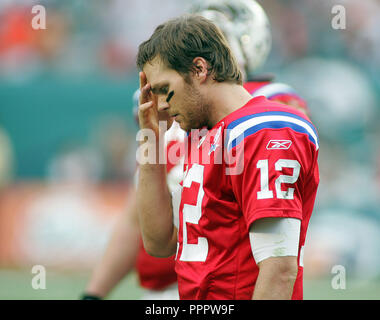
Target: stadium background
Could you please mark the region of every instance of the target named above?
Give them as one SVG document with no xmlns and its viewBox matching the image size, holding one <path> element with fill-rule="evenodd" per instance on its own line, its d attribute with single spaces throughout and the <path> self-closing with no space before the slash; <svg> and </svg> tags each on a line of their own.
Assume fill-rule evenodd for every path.
<svg viewBox="0 0 380 320">
<path fill-rule="evenodd" d="M 184 12 L 189 1 L 155 0 L 69 0 L 65 1 L 1 0 L 0 8 L 0 299 L 77 299 L 84 288 L 92 268 L 104 249 L 115 217 L 128 205 L 127 198 L 135 167 L 136 127 L 131 110 L 131 97 L 138 84 L 135 56 L 138 44 L 149 36 L 157 24 Z M 320 158 L 321 183 L 314 213 L 311 220 L 305 252 L 305 299 L 380 299 L 380 138 L 379 126 L 380 64 L 380 39 L 377 35 L 380 25 L 380 2 L 376 0 L 359 1 L 351 0 L 266 0 L 261 2 L 272 24 L 273 46 L 269 59 L 261 71 L 276 74 L 277 80 L 291 85 L 307 100 L 321 139 Z M 111 294 L 110 299 L 137 299 L 141 294 L 133 273 Z M 47 30 L 32 30 L 32 5 L 44 5 L 47 12 Z M 33 265 L 43 265 L 46 269 L 46 289 L 34 290 L 31 285 Z M 346 9 L 346 30 L 332 29 L 333 6 L 340 4 Z M 334 289 L 334 268 L 337 264 L 344 267 L 346 279 L 345 289 Z"/>
</svg>

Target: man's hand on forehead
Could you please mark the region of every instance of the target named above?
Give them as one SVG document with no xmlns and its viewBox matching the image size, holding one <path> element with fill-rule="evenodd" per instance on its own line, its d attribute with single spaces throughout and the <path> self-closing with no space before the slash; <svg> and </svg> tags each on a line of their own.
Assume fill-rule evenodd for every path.
<svg viewBox="0 0 380 320">
<path fill-rule="evenodd" d="M 151 95 L 150 97 L 151 88 L 150 84 L 147 81 L 147 80 L 146 76 L 144 72 L 140 72 L 139 77 L 140 75 L 140 105 L 148 102 L 151 101 Z"/>
<path fill-rule="evenodd" d="M 157 108 L 155 105 L 155 100 L 151 91 L 151 85 L 147 82 L 147 78 L 144 72 L 140 72 L 139 76 L 140 80 L 140 95 L 139 102 L 140 102 L 138 114 L 139 118 L 139 124 L 141 129 L 152 129 L 155 133 L 158 138 L 159 127 L 158 129 L 158 113 Z"/>
</svg>

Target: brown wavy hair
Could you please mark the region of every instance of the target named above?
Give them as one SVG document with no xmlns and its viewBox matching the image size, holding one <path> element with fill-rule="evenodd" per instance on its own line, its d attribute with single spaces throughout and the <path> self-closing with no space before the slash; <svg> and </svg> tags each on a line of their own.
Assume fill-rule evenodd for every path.
<svg viewBox="0 0 380 320">
<path fill-rule="evenodd" d="M 201 16 L 192 14 L 187 14 L 168 21 L 158 26 L 152 35 L 149 39 L 140 44 L 137 57 L 137 67 L 142 70 L 145 64 L 151 61 L 158 56 L 166 66 L 177 71 L 186 79 L 190 72 L 194 72 L 196 67 L 193 63 L 194 58 L 201 57 L 205 59 L 209 65 L 208 72 L 212 75 L 214 80 L 218 82 L 231 82 L 242 84 L 242 74 L 236 59 L 232 53 L 227 41 L 222 32 L 216 25 L 209 20 Z"/>
</svg>

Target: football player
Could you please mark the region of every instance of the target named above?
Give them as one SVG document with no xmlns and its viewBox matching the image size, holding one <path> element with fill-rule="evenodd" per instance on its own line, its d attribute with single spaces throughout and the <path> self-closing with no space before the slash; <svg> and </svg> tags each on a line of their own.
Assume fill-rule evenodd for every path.
<svg viewBox="0 0 380 320">
<path fill-rule="evenodd" d="M 281 83 L 273 83 L 271 76 L 258 76 L 253 72 L 265 62 L 271 47 L 271 35 L 268 19 L 263 9 L 254 1 L 247 0 L 219 1 L 208 0 L 193 5 L 190 11 L 201 15 L 211 20 L 220 27 L 227 39 L 233 51 L 242 70 L 244 79 L 248 79 L 243 86 L 254 96 L 264 95 L 271 100 L 289 104 L 307 114 L 307 107 L 305 101 L 288 85 Z M 159 259 L 151 256 L 146 253 L 139 238 L 139 231 L 135 198 L 135 192 L 130 197 L 128 213 L 120 215 L 116 224 L 110 241 L 103 257 L 95 269 L 86 290 L 85 298 L 104 298 L 122 278 L 135 268 L 141 285 L 144 289 L 144 298 L 161 299 L 179 298 L 176 289 L 176 275 L 174 271 L 174 257 Z M 167 165 L 168 184 L 171 192 L 177 191 L 183 178 L 182 161 L 176 161 Z M 168 154 L 170 148 L 175 151 L 183 147 L 184 133 L 175 122 L 165 137 Z M 138 102 L 140 89 L 134 95 L 134 113 L 137 118 Z M 163 111 L 160 117 L 164 117 Z"/>
<path fill-rule="evenodd" d="M 176 267 L 180 299 L 303 299 L 303 249 L 308 223 L 313 209 L 319 178 L 317 158 L 319 147 L 317 132 L 310 120 L 303 112 L 269 100 L 261 95 L 253 98 L 242 85 L 243 77 L 237 62 L 220 30 L 208 20 L 198 15 L 186 15 L 169 21 L 158 26 L 151 37 L 140 45 L 136 63 L 140 69 L 140 104 L 138 113 L 140 128 L 151 130 L 155 137 L 141 143 L 157 150 L 163 133 L 158 124 L 158 113 L 166 111 L 187 133 L 184 177 L 179 191 L 171 195 L 166 186 L 166 165 L 161 163 L 141 163 L 137 194 L 137 205 L 139 209 L 139 220 L 145 248 L 149 254 L 160 257 L 176 254 Z M 204 136 L 193 130 L 204 128 L 209 130 Z M 177 215 L 180 223 L 172 223 Z"/>
</svg>

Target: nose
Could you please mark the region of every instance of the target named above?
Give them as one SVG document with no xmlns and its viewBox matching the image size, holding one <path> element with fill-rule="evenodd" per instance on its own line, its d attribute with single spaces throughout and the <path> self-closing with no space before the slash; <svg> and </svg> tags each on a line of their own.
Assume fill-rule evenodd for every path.
<svg viewBox="0 0 380 320">
<path fill-rule="evenodd" d="M 163 98 L 159 98 L 158 100 L 158 104 L 157 105 L 158 111 L 164 111 L 168 110 L 170 106 L 169 105 L 169 104 L 164 97 Z"/>
</svg>

